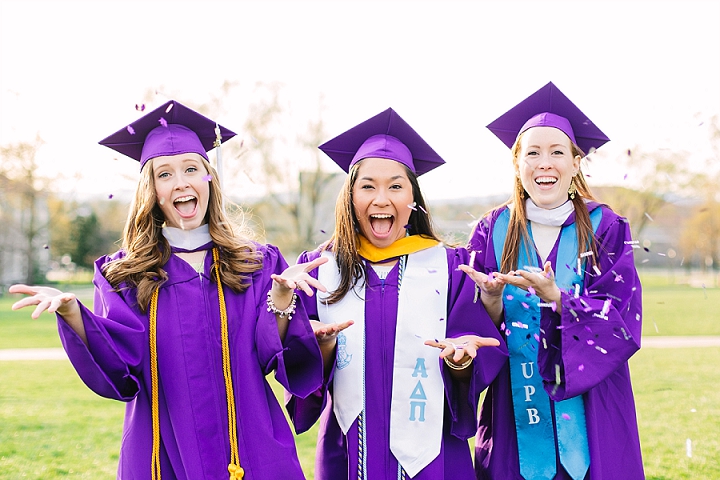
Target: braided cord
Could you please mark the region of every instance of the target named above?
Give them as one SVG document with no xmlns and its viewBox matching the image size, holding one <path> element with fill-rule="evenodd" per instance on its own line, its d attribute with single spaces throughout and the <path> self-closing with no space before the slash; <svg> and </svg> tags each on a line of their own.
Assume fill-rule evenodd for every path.
<svg viewBox="0 0 720 480">
<path fill-rule="evenodd" d="M 151 402 L 152 424 L 152 434 L 153 438 L 151 462 L 151 473 L 152 480 L 161 480 L 160 463 L 160 444 L 159 411 L 158 388 L 159 383 L 158 376 L 157 353 L 157 308 L 159 288 L 156 288 L 152 294 L 151 301 L 149 324 L 150 361 L 151 373 Z"/>
<path fill-rule="evenodd" d="M 229 480 L 241 480 L 244 476 L 244 471 L 240 464 L 237 435 L 237 426 L 234 394 L 230 364 L 230 356 L 227 314 L 225 300 L 219 273 L 218 262 L 219 252 L 214 247 L 213 254 L 214 267 L 217 280 L 221 325 L 223 371 L 225 383 L 228 412 L 229 436 L 231 455 L 228 470 L 230 474 Z M 151 399 L 153 442 L 151 465 L 152 480 L 161 480 L 160 463 L 160 440 L 158 386 L 157 335 L 157 309 L 159 289 L 155 289 L 151 299 L 149 329 L 150 345 L 151 381 Z"/>
<path fill-rule="evenodd" d="M 230 453 L 230 463 L 227 468 L 230 474 L 230 480 L 241 479 L 244 477 L 244 471 L 240 465 L 240 461 L 238 447 L 236 410 L 232 380 L 232 374 L 230 362 L 230 356 L 227 313 L 223 290 L 219 272 L 219 254 L 217 248 L 213 248 L 213 268 L 216 276 L 219 302 L 221 322 L 222 356 L 228 414 Z"/>
</svg>

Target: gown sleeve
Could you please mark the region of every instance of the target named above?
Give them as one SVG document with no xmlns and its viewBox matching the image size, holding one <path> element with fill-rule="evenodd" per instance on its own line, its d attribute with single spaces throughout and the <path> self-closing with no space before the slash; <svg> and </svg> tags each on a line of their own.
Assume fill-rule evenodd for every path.
<svg viewBox="0 0 720 480">
<path fill-rule="evenodd" d="M 96 261 L 93 283 L 95 288 L 94 301 L 94 312 L 80 303 L 81 313 L 88 344 L 87 347 L 73 329 L 58 315 L 58 328 L 61 341 L 73 366 L 84 383 L 97 394 L 104 397 L 124 401 L 131 401 L 137 394 L 141 385 L 139 372 L 147 343 L 146 327 L 140 319 L 138 310 L 129 306 L 127 290 L 116 291 L 108 282 L 102 274 L 102 266 L 122 254 L 116 254 L 112 257 L 102 257 Z"/>
<path fill-rule="evenodd" d="M 328 400 L 328 388 L 332 381 L 335 365 L 333 364 L 332 371 L 328 378 L 324 378 L 311 393 L 303 397 L 292 395 L 286 392 L 286 408 L 295 428 L 297 433 L 302 433 L 310 429 L 316 422 L 319 418 Z M 298 307 L 302 307 L 309 320 L 319 320 L 317 309 L 317 291 L 313 289 L 314 295 L 310 297 L 303 293 L 298 293 Z M 299 257 L 296 263 L 307 263 L 319 257 L 319 252 L 303 252 Z M 317 278 L 317 270 L 310 272 L 310 275 Z M 313 335 L 313 340 L 317 347 L 317 341 Z"/>
<path fill-rule="evenodd" d="M 475 300 L 475 284 L 469 276 L 457 268 L 460 264 L 469 264 L 469 254 L 465 248 L 448 249 L 449 288 L 448 293 L 448 322 L 446 332 L 447 338 L 456 338 L 463 335 L 474 335 L 497 339 L 501 346 L 480 348 L 475 359 L 472 363 L 472 373 L 469 381 L 460 381 L 452 378 L 449 367 L 440 359 L 451 423 L 450 430 L 453 435 L 465 441 L 476 434 L 476 416 L 480 393 L 492 383 L 507 359 L 507 349 L 497 329 L 488 315 L 479 299 Z"/>
<path fill-rule="evenodd" d="M 553 400 L 558 401 L 585 393 L 606 379 L 623 366 L 640 347 L 641 325 L 641 287 L 634 263 L 630 229 L 626 220 L 605 207 L 598 207 L 603 209 L 603 217 L 597 232 L 598 251 L 597 270 L 588 266 L 585 276 L 585 289 L 576 297 L 574 292 L 563 292 L 561 296 L 562 314 L 558 315 L 547 308 L 542 308 L 541 327 L 547 348 L 541 345 L 538 356 L 538 366 L 545 383 L 545 388 Z M 559 265 L 555 269 L 568 268 L 573 266 Z"/>
<path fill-rule="evenodd" d="M 272 287 L 271 273 L 280 274 L 288 267 L 278 248 L 268 244 L 264 251 L 264 262 L 261 276 L 252 281 L 261 281 L 264 288 L 256 289 L 259 315 L 256 331 L 256 343 L 258 350 L 258 358 L 266 375 L 274 370 L 276 379 L 291 395 L 303 398 L 318 390 L 322 384 L 323 366 L 321 354 L 306 312 L 302 298 L 307 296 L 299 291 L 295 312 L 289 322 L 285 339 L 281 342 L 277 327 L 276 315 L 267 311 L 266 303 L 267 293 Z"/>
</svg>

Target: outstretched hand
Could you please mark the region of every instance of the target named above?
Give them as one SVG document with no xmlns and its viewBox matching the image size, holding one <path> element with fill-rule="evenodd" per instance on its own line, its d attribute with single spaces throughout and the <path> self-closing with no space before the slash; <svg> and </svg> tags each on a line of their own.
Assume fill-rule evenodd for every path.
<svg viewBox="0 0 720 480">
<path fill-rule="evenodd" d="M 334 343 L 339 333 L 355 323 L 352 319 L 341 323 L 326 324 L 316 320 L 310 320 L 311 325 L 315 334 L 317 340 L 319 344 L 327 344 L 332 342 Z"/>
<path fill-rule="evenodd" d="M 296 289 L 300 289 L 309 296 L 313 296 L 313 292 L 312 287 L 322 292 L 327 292 L 326 288 L 316 279 L 308 273 L 328 261 L 327 257 L 319 257 L 309 263 L 301 263 L 288 267 L 281 275 L 273 274 L 270 276 L 274 280 L 273 289 L 277 287 L 287 291 Z"/>
<path fill-rule="evenodd" d="M 460 265 L 458 268 L 469 276 L 476 283 L 483 293 L 491 297 L 501 297 L 503 293 L 505 282 L 499 277 L 497 273 L 493 273 L 490 275 L 480 272 L 468 265 Z"/>
<path fill-rule="evenodd" d="M 12 306 L 12 310 L 18 310 L 30 306 L 37 306 L 31 314 L 32 319 L 37 319 L 44 310 L 50 313 L 57 313 L 64 317 L 76 314 L 80 314 L 80 309 L 75 294 L 71 293 L 66 293 L 54 288 L 46 287 L 29 286 L 21 284 L 16 284 L 9 287 L 9 293 L 20 294 L 24 294 L 28 296 L 16 302 Z"/>
<path fill-rule="evenodd" d="M 507 274 L 498 274 L 498 277 L 504 282 L 518 287 L 535 294 L 547 303 L 555 302 L 557 310 L 560 313 L 561 303 L 561 292 L 555 281 L 554 272 L 549 261 L 543 265 L 543 270 L 534 272 L 523 270 L 512 271 Z"/>
<path fill-rule="evenodd" d="M 455 338 L 447 338 L 443 340 L 430 340 L 424 341 L 425 345 L 441 349 L 440 358 L 448 358 L 455 363 L 461 363 L 468 357 L 475 358 L 479 348 L 491 346 L 499 346 L 500 342 L 496 338 L 482 337 L 475 335 L 466 335 Z"/>
</svg>

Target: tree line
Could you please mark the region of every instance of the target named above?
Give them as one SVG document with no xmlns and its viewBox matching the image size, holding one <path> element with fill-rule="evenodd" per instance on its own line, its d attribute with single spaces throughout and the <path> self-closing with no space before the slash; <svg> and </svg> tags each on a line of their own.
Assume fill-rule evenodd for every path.
<svg viewBox="0 0 720 480">
<path fill-rule="evenodd" d="M 334 225 L 334 202 L 344 177 L 332 169 L 316 147 L 328 138 L 322 120 L 322 98 L 318 103 L 318 116 L 306 123 L 306 129 L 293 139 L 278 133 L 289 115 L 281 83 L 258 83 L 256 95 L 242 130 L 243 138 L 223 146 L 225 190 L 235 202 L 242 204 L 245 216 L 253 230 L 260 233 L 260 239 L 279 246 L 290 262 L 303 250 L 313 248 L 330 237 Z M 33 141 L 0 146 L 0 286 L 14 282 L 47 283 L 47 271 L 91 272 L 95 258 L 117 250 L 129 205 L 126 200 L 108 197 L 89 200 L 68 199 L 51 190 L 49 180 L 38 176 L 36 155 L 44 142 L 38 137 Z M 597 188 L 598 197 L 628 219 L 641 249 L 635 258 L 641 263 L 656 254 L 686 268 L 720 269 L 720 168 L 720 122 L 713 116 L 708 126 L 711 154 L 700 172 L 688 169 L 688 152 L 627 150 L 628 171 L 641 180 L 641 188 Z M 475 201 L 431 202 L 434 220 L 443 234 L 459 243 L 464 243 L 475 219 L 494 206 L 487 198 Z M 233 187 L 232 179 L 243 175 L 248 176 L 264 194 L 253 198 L 242 197 Z M 204 105 L 191 106 L 209 116 L 217 115 L 223 104 L 220 97 Z M 222 91 L 226 95 L 234 86 L 228 83 Z"/>
</svg>

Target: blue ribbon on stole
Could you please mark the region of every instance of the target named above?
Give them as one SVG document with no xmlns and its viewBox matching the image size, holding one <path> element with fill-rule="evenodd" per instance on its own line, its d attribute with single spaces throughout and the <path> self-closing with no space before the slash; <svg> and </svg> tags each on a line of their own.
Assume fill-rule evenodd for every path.
<svg viewBox="0 0 720 480">
<path fill-rule="evenodd" d="M 510 375 L 521 475 L 527 480 L 554 478 L 556 473 L 556 445 L 551 412 L 551 400 L 543 387 L 543 381 L 537 367 L 538 349 L 538 336 L 540 332 L 540 298 L 512 285 L 505 285 L 503 302 L 505 311 L 506 339 L 509 353 Z M 555 403 L 555 421 L 560 462 L 574 480 L 584 479 L 590 463 L 583 395 L 578 396 Z M 575 223 L 561 228 L 556 267 L 556 282 L 562 290 L 571 291 L 578 283 L 583 289 L 583 276 L 571 268 L 565 268 L 577 263 L 578 242 Z M 498 216 L 493 229 L 493 242 L 497 264 L 499 266 L 509 223 L 510 212 L 507 208 Z M 539 267 L 537 254 L 529 255 L 523 241 L 519 250 L 518 269 L 526 266 Z M 596 231 L 602 216 L 602 208 L 597 208 L 591 213 L 592 229 Z"/>
</svg>

